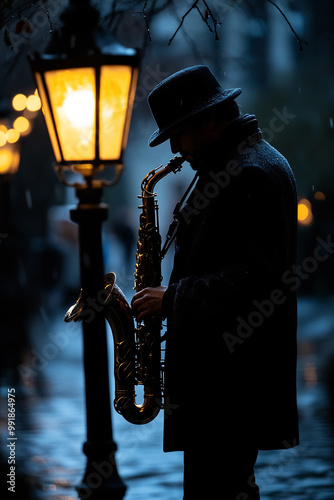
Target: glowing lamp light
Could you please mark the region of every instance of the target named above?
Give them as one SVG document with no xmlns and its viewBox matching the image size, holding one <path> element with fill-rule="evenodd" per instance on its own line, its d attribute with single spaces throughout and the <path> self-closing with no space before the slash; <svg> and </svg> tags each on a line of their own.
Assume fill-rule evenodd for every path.
<svg viewBox="0 0 334 500">
<path fill-rule="evenodd" d="M 12 162 L 12 157 L 11 152 L 5 149 L 1 149 L 3 150 L 0 150 L 0 173 L 7 173 L 9 170 L 11 166 Z"/>
<path fill-rule="evenodd" d="M 13 174 L 17 172 L 19 166 L 20 160 L 20 153 L 17 144 L 13 144 L 7 143 L 6 145 L 0 148 L 0 175 Z"/>
<path fill-rule="evenodd" d="M 6 132 L 5 132 L 1 130 L 0 131 L 0 147 L 3 147 L 7 142 L 6 136 Z"/>
<path fill-rule="evenodd" d="M 307 226 L 311 224 L 313 221 L 312 207 L 310 202 L 309 201 L 309 200 L 302 198 L 298 203 L 298 210 L 297 214 L 298 222 L 301 225 Z"/>
<path fill-rule="evenodd" d="M 33 112 L 37 111 L 41 109 L 41 103 L 40 98 L 36 95 L 30 95 L 29 97 L 28 95 L 26 106 L 27 110 Z"/>
<path fill-rule="evenodd" d="M 18 141 L 20 134 L 14 128 L 10 128 L 11 121 L 9 119 L 11 111 L 10 102 L 4 101 L 0 101 L 0 175 L 2 180 L 4 179 L 8 181 L 8 174 L 15 174 L 19 168 L 20 158 L 20 146 Z"/>
<path fill-rule="evenodd" d="M 27 97 L 23 94 L 18 94 L 16 95 L 15 95 L 12 101 L 12 105 L 15 110 L 18 111 L 22 111 L 26 108 L 27 104 Z"/>
<path fill-rule="evenodd" d="M 65 118 L 69 120 L 71 126 L 77 128 L 81 127 L 85 128 L 87 127 L 91 128 L 94 124 L 95 107 L 94 92 L 90 89 L 86 89 L 82 90 L 77 90 L 70 93 L 66 98 L 63 103 L 65 115 Z"/>
<path fill-rule="evenodd" d="M 139 56 L 136 50 L 123 47 L 108 34 L 104 34 L 98 27 L 98 13 L 85 1 L 71 0 L 69 9 L 64 11 L 61 18 L 66 24 L 54 37 L 43 56 L 36 54 L 30 60 L 35 77 L 39 97 L 42 103 L 43 112 L 55 157 L 61 171 L 67 168 L 80 172 L 85 178 L 91 177 L 110 163 L 117 166 L 117 170 L 121 171 L 124 151 L 126 146 L 137 80 Z"/>
<path fill-rule="evenodd" d="M 14 128 L 12 128 L 8 130 L 6 134 L 6 138 L 7 142 L 13 144 L 18 141 L 20 137 L 20 134 L 17 129 L 16 131 Z"/>
<path fill-rule="evenodd" d="M 13 124 L 13 128 L 21 135 L 25 135 L 29 132 L 30 128 L 30 123 L 28 119 L 22 116 L 20 116 L 15 120 Z"/>
<path fill-rule="evenodd" d="M 15 111 L 22 111 L 26 109 L 29 111 L 33 112 L 37 111 L 42 108 L 41 107 L 41 102 L 39 97 L 36 93 L 27 97 L 23 94 L 16 94 L 12 100 L 12 105 Z"/>
</svg>

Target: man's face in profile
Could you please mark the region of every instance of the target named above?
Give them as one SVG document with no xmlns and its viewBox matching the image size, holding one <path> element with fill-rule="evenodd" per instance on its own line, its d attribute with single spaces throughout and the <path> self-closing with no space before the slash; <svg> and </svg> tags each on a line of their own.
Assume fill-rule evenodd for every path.
<svg viewBox="0 0 334 500">
<path fill-rule="evenodd" d="M 214 112 L 201 118 L 196 117 L 196 119 L 190 120 L 181 126 L 174 129 L 170 137 L 170 146 L 173 154 L 179 153 L 189 162 L 193 170 L 197 170 L 205 164 L 205 159 L 211 144 L 219 135 L 225 126 L 223 123 L 217 123 Z"/>
</svg>

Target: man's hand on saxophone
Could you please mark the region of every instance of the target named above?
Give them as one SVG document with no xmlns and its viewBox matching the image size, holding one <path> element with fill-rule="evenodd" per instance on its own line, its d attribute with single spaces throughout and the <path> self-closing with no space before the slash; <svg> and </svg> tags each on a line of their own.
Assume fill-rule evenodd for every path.
<svg viewBox="0 0 334 500">
<path fill-rule="evenodd" d="M 149 316 L 159 315 L 161 314 L 162 302 L 163 296 L 167 288 L 166 286 L 160 286 L 156 287 L 148 287 L 140 291 L 133 296 L 131 303 L 133 314 L 136 318 L 138 322 Z"/>
</svg>

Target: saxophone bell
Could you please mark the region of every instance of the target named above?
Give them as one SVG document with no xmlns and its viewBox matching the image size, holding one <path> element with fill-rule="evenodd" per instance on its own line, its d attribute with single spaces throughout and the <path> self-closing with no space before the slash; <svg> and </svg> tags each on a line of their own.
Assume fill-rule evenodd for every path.
<svg viewBox="0 0 334 500">
<path fill-rule="evenodd" d="M 63 318 L 66 323 L 73 321 L 77 322 L 82 320 L 82 317 L 81 317 L 86 310 L 86 304 L 83 295 L 83 289 L 81 289 L 77 300 L 75 304 L 70 307 L 66 313 Z M 116 274 L 113 272 L 107 273 L 104 277 L 104 288 L 108 293 L 102 305 L 103 307 L 110 302 L 113 290 L 115 286 L 116 280 Z"/>
</svg>

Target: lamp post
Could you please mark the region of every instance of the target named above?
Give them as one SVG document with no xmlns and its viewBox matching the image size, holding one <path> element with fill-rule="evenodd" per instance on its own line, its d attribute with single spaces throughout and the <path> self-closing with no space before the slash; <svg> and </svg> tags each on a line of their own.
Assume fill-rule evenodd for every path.
<svg viewBox="0 0 334 500">
<path fill-rule="evenodd" d="M 79 236 L 81 282 L 83 297 L 87 305 L 93 304 L 103 289 L 103 264 L 101 234 L 102 223 L 107 219 L 108 209 L 101 201 L 103 186 L 117 183 L 122 170 L 122 158 L 126 145 L 137 79 L 139 56 L 137 51 L 123 47 L 109 35 L 102 33 L 98 25 L 99 14 L 88 0 L 71 0 L 61 15 L 63 26 L 56 32 L 42 57 L 36 54 L 30 59 L 43 109 L 47 127 L 57 164 L 56 169 L 63 182 L 76 188 L 76 194 L 79 201 L 77 207 L 70 212 L 72 220 L 78 224 Z M 87 466 L 82 482 L 77 488 L 80 499 L 122 499 L 126 488 L 118 474 L 115 459 L 116 446 L 112 434 L 105 318 L 92 306 L 90 316 L 83 323 L 83 337 L 87 430 L 87 440 L 84 444 L 84 452 L 87 457 Z M 116 167 L 114 181 L 95 180 L 95 174 L 102 171 L 108 163 Z M 67 168 L 83 175 L 83 183 L 69 184 L 66 174 Z"/>
</svg>

